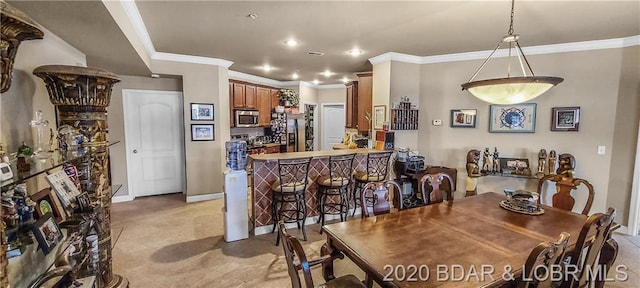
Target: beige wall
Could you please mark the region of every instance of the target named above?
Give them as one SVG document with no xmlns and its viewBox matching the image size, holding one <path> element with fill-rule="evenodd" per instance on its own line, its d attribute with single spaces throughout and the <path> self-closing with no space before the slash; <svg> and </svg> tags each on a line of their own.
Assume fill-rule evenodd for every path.
<svg viewBox="0 0 640 288">
<path fill-rule="evenodd" d="M 318 127 L 318 133 L 317 138 L 318 146 L 319 150 L 332 150 L 332 147 L 323 147 L 323 139 L 324 139 L 322 107 L 323 104 L 344 104 L 346 107 L 346 87 L 341 87 L 343 88 L 318 89 L 317 105 L 318 120 L 316 124 Z M 340 127 L 339 129 L 344 129 L 344 127 Z"/>
<path fill-rule="evenodd" d="M 108 109 L 108 121 L 109 131 L 108 138 L 111 143 L 118 141 L 121 142 L 110 147 L 112 182 L 114 184 L 120 184 L 124 186 L 118 191 L 117 196 L 129 195 L 127 173 L 126 150 L 126 142 L 124 128 L 123 99 L 122 90 L 127 89 L 152 90 L 163 91 L 182 91 L 182 83 L 181 79 L 171 78 L 156 78 L 132 76 L 120 76 L 122 81 L 113 88 L 111 103 Z"/>
<path fill-rule="evenodd" d="M 576 176 L 590 181 L 595 186 L 596 194 L 592 212 L 604 211 L 608 205 L 628 206 L 628 200 L 622 200 L 629 194 L 634 156 L 632 151 L 635 146 L 638 117 L 638 53 L 636 48 L 616 49 L 528 56 L 538 75 L 558 75 L 564 78 L 564 82 L 530 102 L 537 103 L 536 133 L 488 133 L 489 104 L 481 101 L 460 89 L 460 84 L 466 82 L 469 76 L 481 64 L 481 60 L 428 64 L 421 65 L 419 83 L 420 105 L 420 128 L 418 135 L 418 149 L 427 159 L 429 165 L 441 165 L 457 168 L 459 181 L 462 185 L 466 176 L 465 157 L 468 150 L 498 147 L 501 157 L 527 157 L 533 165 L 541 148 L 574 154 L 577 161 Z M 580 132 L 550 132 L 551 108 L 561 106 L 581 106 Z M 484 177 L 479 180 L 478 192 L 501 191 L 505 188 L 519 188 L 535 189 L 535 180 L 518 180 L 499 177 Z M 450 109 L 478 109 L 477 128 L 450 128 Z M 487 67 L 480 78 L 495 77 L 505 70 L 504 66 Z M 607 146 L 607 155 L 596 155 L 597 145 Z M 624 192 L 613 191 L 612 181 L 625 184 L 618 188 Z M 442 119 L 443 126 L 431 126 L 431 120 Z M 464 194 L 464 186 L 458 184 L 458 197 Z M 616 180 L 609 176 L 620 167 L 622 173 L 616 173 Z M 577 206 L 584 202 L 585 197 L 578 195 Z M 620 214 L 619 218 L 625 224 L 627 216 Z M 616 155 L 616 161 L 612 164 L 612 155 Z M 628 139 L 615 136 L 625 134 Z M 374 81 L 374 94 L 377 85 Z M 615 125 L 624 122 L 628 125 Z M 404 145 L 399 141 L 398 146 Z"/>
<path fill-rule="evenodd" d="M 390 102 L 387 106 L 387 112 L 390 113 L 391 104 L 395 103 L 396 105 L 400 102 L 402 97 L 409 97 L 409 101 L 413 104 L 420 105 L 420 65 L 393 61 L 391 62 L 390 85 L 390 93 L 389 98 Z M 421 150 L 418 145 L 419 140 L 417 131 L 407 130 L 405 131 L 395 131 L 394 140 L 395 138 L 396 143 L 403 145 L 395 145 L 399 148 L 409 148 L 412 150 Z M 423 114 L 418 117 L 424 118 Z"/>
</svg>

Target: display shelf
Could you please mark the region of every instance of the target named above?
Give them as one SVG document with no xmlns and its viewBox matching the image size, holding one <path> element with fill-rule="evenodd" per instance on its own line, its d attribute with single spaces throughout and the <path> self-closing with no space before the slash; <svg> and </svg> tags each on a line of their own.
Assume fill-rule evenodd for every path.
<svg viewBox="0 0 640 288">
<path fill-rule="evenodd" d="M 31 170 L 27 172 L 18 172 L 15 161 L 12 161 L 11 166 L 14 175 L 13 179 L 0 182 L 0 191 L 7 191 L 17 184 L 21 183 L 29 179 L 56 168 L 62 166 L 63 164 L 75 161 L 94 152 L 90 149 L 85 149 L 80 153 L 68 153 L 64 154 L 59 152 L 59 150 L 54 150 L 51 157 L 44 159 L 33 159 L 31 165 Z M 116 141 L 108 144 L 109 147 L 118 143 L 121 141 Z"/>
<path fill-rule="evenodd" d="M 517 178 L 532 179 L 540 179 L 535 176 L 530 175 L 526 175 L 508 174 L 484 174 L 481 176 L 485 176 L 504 177 Z"/>
</svg>

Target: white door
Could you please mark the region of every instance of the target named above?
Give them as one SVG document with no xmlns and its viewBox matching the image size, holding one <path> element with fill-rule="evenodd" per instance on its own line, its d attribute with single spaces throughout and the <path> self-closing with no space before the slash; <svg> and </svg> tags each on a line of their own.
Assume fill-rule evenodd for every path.
<svg viewBox="0 0 640 288">
<path fill-rule="evenodd" d="M 134 197 L 164 194 L 184 191 L 184 161 L 182 97 L 182 92 L 141 90 L 125 90 L 123 92 L 125 136 L 126 140 L 129 193 Z"/>
<path fill-rule="evenodd" d="M 323 124 L 322 128 L 323 134 L 323 142 L 322 150 L 332 150 L 333 145 L 341 143 L 342 139 L 345 134 L 346 117 L 345 116 L 344 104 L 326 104 L 322 106 L 322 114 Z"/>
</svg>

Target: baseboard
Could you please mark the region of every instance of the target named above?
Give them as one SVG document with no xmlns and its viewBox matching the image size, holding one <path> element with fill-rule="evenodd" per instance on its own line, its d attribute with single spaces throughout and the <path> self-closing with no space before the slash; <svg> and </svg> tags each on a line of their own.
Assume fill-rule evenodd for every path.
<svg viewBox="0 0 640 288">
<path fill-rule="evenodd" d="M 623 234 L 627 235 L 630 235 L 630 232 L 627 226 L 621 226 L 613 232 Z"/>
<path fill-rule="evenodd" d="M 188 196 L 186 198 L 186 202 L 189 203 L 203 201 L 219 199 L 221 199 L 224 197 L 224 193 L 213 193 L 209 194 L 204 194 L 200 195 Z"/>
<path fill-rule="evenodd" d="M 273 228 L 273 224 L 257 227 L 253 231 L 253 235 L 259 235 L 271 233 Z M 317 224 L 319 216 L 311 216 L 306 218 L 305 222 L 305 226 L 308 225 Z M 340 215 L 327 214 L 325 217 L 325 221 L 332 220 L 336 220 L 340 219 Z M 285 226 L 287 228 L 297 228 L 296 223 L 286 223 Z M 360 208 L 357 208 L 355 212 L 355 217 L 359 217 L 360 213 Z M 349 217 L 354 210 L 350 210 Z"/>
<path fill-rule="evenodd" d="M 132 195 L 121 195 L 119 196 L 113 196 L 111 200 L 111 203 L 115 203 L 128 202 L 132 201 L 136 198 Z"/>
</svg>

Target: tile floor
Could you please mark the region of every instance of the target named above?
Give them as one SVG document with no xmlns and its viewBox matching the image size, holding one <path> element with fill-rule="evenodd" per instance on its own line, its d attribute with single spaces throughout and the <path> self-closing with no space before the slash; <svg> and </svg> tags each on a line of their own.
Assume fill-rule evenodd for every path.
<svg viewBox="0 0 640 288">
<path fill-rule="evenodd" d="M 291 287 L 281 246 L 274 246 L 274 234 L 252 236 L 247 240 L 230 243 L 226 243 L 223 238 L 224 230 L 222 220 L 223 200 L 216 200 L 193 203 L 185 203 L 183 194 L 168 195 L 139 198 L 131 202 L 112 204 L 112 225 L 114 238 L 118 235 L 113 253 L 114 272 L 127 278 L 133 288 L 148 287 Z M 608 283 L 607 287 L 640 287 L 640 237 L 631 237 L 615 235 L 621 249 L 616 264 L 625 264 L 629 269 L 629 280 L 625 282 Z M 311 225 L 307 231 L 309 241 L 303 243 L 309 257 L 319 256 L 319 251 L 326 238 L 318 233 L 319 225 Z M 336 275 L 353 274 L 364 280 L 364 273 L 349 260 L 336 261 Z M 319 268 L 312 271 L 317 285 L 322 282 L 321 272 Z M 295 235 L 298 231 L 294 228 L 291 232 Z"/>
</svg>

